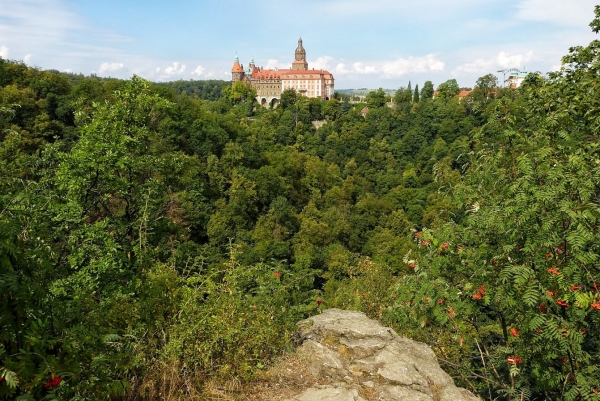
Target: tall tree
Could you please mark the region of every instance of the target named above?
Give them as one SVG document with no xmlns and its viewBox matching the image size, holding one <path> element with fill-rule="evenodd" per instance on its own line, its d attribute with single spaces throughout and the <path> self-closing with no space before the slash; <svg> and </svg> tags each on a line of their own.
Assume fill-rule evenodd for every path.
<svg viewBox="0 0 600 401">
<path fill-rule="evenodd" d="M 450 79 L 439 85 L 437 89 L 438 93 L 438 97 L 442 99 L 448 99 L 452 98 L 456 96 L 460 93 L 460 88 L 456 80 L 457 79 Z"/>
<path fill-rule="evenodd" d="M 421 92 L 420 100 L 425 100 L 433 98 L 434 91 L 434 87 L 432 82 L 430 81 L 426 81 Z"/>
<path fill-rule="evenodd" d="M 413 98 L 413 102 L 418 103 L 420 101 L 419 96 L 419 88 L 418 83 L 415 87 Z"/>
<path fill-rule="evenodd" d="M 497 89 L 498 79 L 495 75 L 490 73 L 484 76 L 478 78 L 476 82 L 476 87 L 474 88 L 475 96 L 478 96 L 482 98 L 482 100 L 486 100 L 490 98 L 494 94 Z"/>
<path fill-rule="evenodd" d="M 366 101 L 368 106 L 371 107 L 375 108 L 382 107 L 386 105 L 386 99 L 387 97 L 383 89 L 381 88 L 380 88 L 376 91 L 370 91 L 366 96 Z"/>
</svg>

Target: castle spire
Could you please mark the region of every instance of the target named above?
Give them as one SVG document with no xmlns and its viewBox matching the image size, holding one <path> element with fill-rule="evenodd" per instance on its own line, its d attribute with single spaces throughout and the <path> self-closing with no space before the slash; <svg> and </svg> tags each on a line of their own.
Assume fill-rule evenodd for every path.
<svg viewBox="0 0 600 401">
<path fill-rule="evenodd" d="M 244 72 L 242 67 L 239 62 L 239 59 L 236 51 L 236 54 L 232 68 L 231 73 L 232 71 L 232 80 L 233 82 L 240 81 L 243 79 Z"/>
<path fill-rule="evenodd" d="M 308 65 L 306 61 L 306 52 L 303 46 L 301 36 L 298 40 L 298 45 L 295 51 L 295 58 L 293 63 L 292 64 L 292 69 L 295 70 L 306 70 L 308 69 Z"/>
</svg>

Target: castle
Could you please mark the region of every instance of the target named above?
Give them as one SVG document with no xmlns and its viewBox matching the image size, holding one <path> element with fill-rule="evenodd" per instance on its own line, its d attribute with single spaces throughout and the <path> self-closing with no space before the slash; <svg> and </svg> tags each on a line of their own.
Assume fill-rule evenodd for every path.
<svg viewBox="0 0 600 401">
<path fill-rule="evenodd" d="M 260 105 L 276 107 L 281 97 L 281 93 L 288 89 L 294 89 L 299 93 L 310 98 L 320 98 L 327 101 L 334 96 L 334 79 L 332 74 L 325 70 L 309 70 L 306 58 L 306 53 L 300 37 L 295 53 L 295 57 L 291 69 L 265 69 L 255 66 L 253 58 L 245 71 L 236 55 L 232 69 L 232 82 L 248 82 L 257 92 L 256 100 Z"/>
</svg>

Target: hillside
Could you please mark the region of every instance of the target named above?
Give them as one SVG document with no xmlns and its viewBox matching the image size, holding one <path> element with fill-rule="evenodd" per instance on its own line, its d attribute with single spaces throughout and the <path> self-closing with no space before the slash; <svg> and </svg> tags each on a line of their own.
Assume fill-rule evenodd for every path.
<svg viewBox="0 0 600 401">
<path fill-rule="evenodd" d="M 368 112 L 364 117 L 361 105 L 307 98 L 288 91 L 277 109 L 258 108 L 247 94 L 222 82 L 154 84 L 135 76 L 128 80 L 71 77 L 0 58 L 0 399 L 200 399 L 205 387 L 250 382 L 289 349 L 296 322 L 331 308 L 359 310 L 393 328 L 399 334 L 429 344 L 455 382 L 486 399 L 531 399 L 598 400 L 600 353 L 599 189 L 598 112 L 600 107 L 597 41 L 566 54 L 561 71 L 546 75 L 530 74 L 519 89 L 501 89 L 490 75 L 481 77 L 471 94 L 460 100 L 458 83 L 452 79 L 438 85 L 435 100 L 431 81 L 416 91 L 409 87 L 395 91 L 395 108 L 389 108 L 384 90 L 367 92 Z M 600 29 L 599 7 L 592 28 Z M 318 130 L 312 125 L 313 120 L 327 120 Z"/>
</svg>

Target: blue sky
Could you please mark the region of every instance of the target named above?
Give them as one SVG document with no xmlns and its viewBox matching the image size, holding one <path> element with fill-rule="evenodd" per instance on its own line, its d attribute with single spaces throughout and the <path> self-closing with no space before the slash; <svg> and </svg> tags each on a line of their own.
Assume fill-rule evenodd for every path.
<svg viewBox="0 0 600 401">
<path fill-rule="evenodd" d="M 561 58 L 571 46 L 585 45 L 595 38 L 588 25 L 592 19 L 594 6 L 599 0 L 273 0 L 248 1 L 228 0 L 137 0 L 103 0 L 0 0 L 0 57 L 19 60 L 41 68 L 123 78 L 136 74 L 154 81 L 185 79 L 230 79 L 230 71 L 236 51 L 245 66 L 253 56 L 258 66 L 290 68 L 298 38 L 302 36 L 310 68 L 325 68 L 334 74 L 337 89 L 367 87 L 399 88 L 412 81 L 413 86 L 430 79 L 436 85 L 450 78 L 456 78 L 461 86 L 472 86 L 478 77 L 501 69 L 524 67 L 528 70 L 545 72 L 559 68 Z"/>
</svg>

